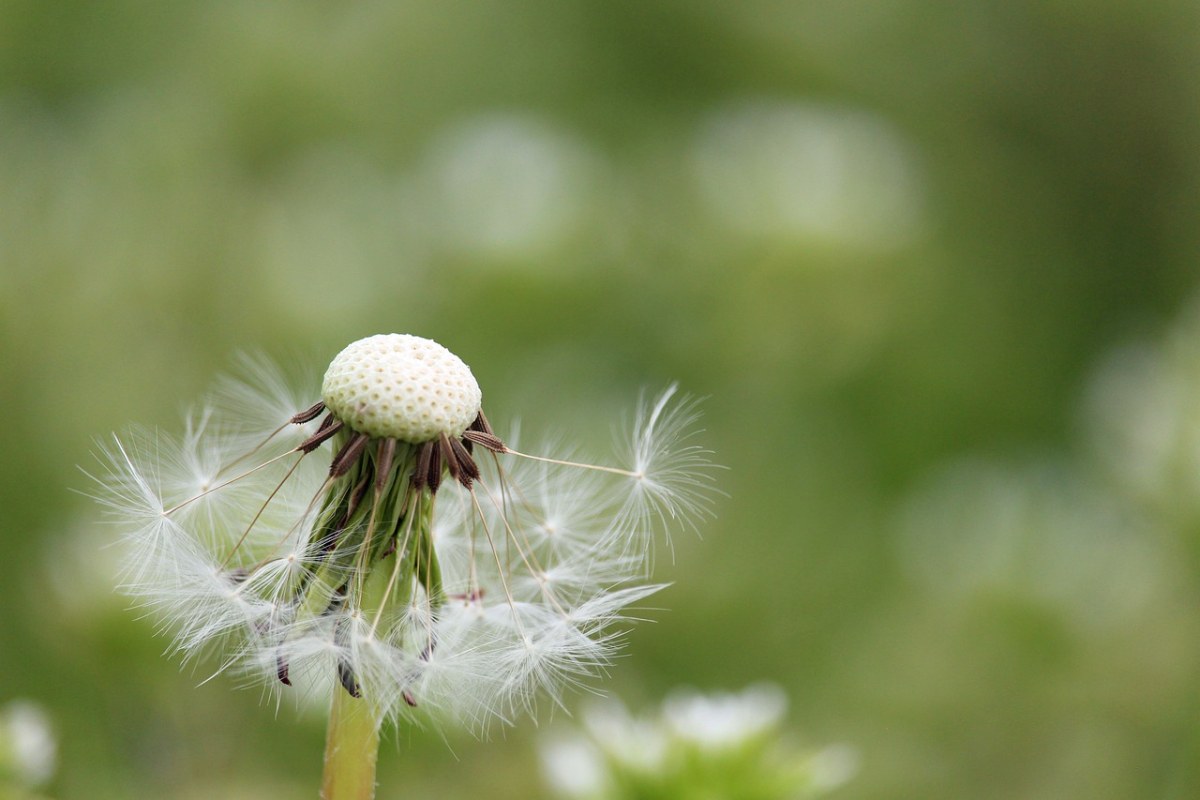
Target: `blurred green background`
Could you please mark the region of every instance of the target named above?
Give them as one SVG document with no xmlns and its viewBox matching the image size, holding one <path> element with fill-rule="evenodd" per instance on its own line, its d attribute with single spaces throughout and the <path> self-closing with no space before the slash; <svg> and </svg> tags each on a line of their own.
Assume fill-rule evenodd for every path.
<svg viewBox="0 0 1200 800">
<path fill-rule="evenodd" d="M 1200 323 L 1193 301 L 1200 236 L 1200 9 L 1168 0 L 737 2 L 706 0 L 451 2 L 5 2 L 0 3 L 0 404 L 6 415 L 0 474 L 0 538 L 7 567 L 0 596 L 0 700 L 28 698 L 47 709 L 59 739 L 60 765 L 45 793 L 58 798 L 315 797 L 323 735 L 320 715 L 262 704 L 259 691 L 161 657 L 166 643 L 111 590 L 109 537 L 76 466 L 92 464 L 93 439 L 136 422 L 169 428 L 239 350 L 261 351 L 315 375 L 346 342 L 376 332 L 414 332 L 447 344 L 475 369 L 493 421 L 565 433 L 599 456 L 640 389 L 675 381 L 706 400 L 706 439 L 727 467 L 717 521 L 658 550 L 657 577 L 674 582 L 604 687 L 642 707 L 679 685 L 722 690 L 772 680 L 791 697 L 790 727 L 802 742 L 854 745 L 862 768 L 837 798 L 1187 798 L 1200 796 Z M 549 716 L 481 742 L 454 731 L 400 730 L 384 744 L 380 797 L 541 797 L 534 741 L 557 724 Z"/>
</svg>

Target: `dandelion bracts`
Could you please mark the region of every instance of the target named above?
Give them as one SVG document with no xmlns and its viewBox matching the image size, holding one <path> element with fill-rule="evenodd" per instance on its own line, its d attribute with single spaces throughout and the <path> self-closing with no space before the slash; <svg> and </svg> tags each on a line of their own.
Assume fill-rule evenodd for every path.
<svg viewBox="0 0 1200 800">
<path fill-rule="evenodd" d="M 468 366 L 439 344 L 420 337 L 392 334 L 365 338 L 343 349 L 326 370 L 320 402 L 295 396 L 275 368 L 257 362 L 248 380 L 227 382 L 188 419 L 181 439 L 136 430 L 103 448 L 100 499 L 122 527 L 127 544 L 126 591 L 154 611 L 186 659 L 214 647 L 222 653 L 221 670 L 235 670 L 275 688 L 333 686 L 330 748 L 353 729 L 366 750 L 375 747 L 380 722 L 420 707 L 461 719 L 476 728 L 532 710 L 540 695 L 560 703 L 561 693 L 611 662 L 626 609 L 661 588 L 644 580 L 653 536 L 675 524 L 693 526 L 710 511 L 713 469 L 707 450 L 693 442 L 696 403 L 676 397 L 673 387 L 640 407 L 624 441 L 619 466 L 519 452 L 515 440 L 498 437 L 482 410 L 482 394 Z M 325 797 L 369 797 L 373 786 L 373 749 L 369 774 L 352 778 L 358 788 L 341 792 L 327 783 Z"/>
</svg>

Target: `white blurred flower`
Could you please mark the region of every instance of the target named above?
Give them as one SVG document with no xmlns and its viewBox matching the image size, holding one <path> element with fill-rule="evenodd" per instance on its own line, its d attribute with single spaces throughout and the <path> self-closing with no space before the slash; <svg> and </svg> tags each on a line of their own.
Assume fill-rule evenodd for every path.
<svg viewBox="0 0 1200 800">
<path fill-rule="evenodd" d="M 593 797 L 603 792 L 607 786 L 608 774 L 601 754 L 594 745 L 580 737 L 547 741 L 539 751 L 544 775 L 552 790 L 569 797 Z"/>
<path fill-rule="evenodd" d="M 826 747 L 814 753 L 809 762 L 813 788 L 819 791 L 826 791 L 834 789 L 846 783 L 857 773 L 860 763 L 859 751 L 849 745 L 838 744 Z"/>
<path fill-rule="evenodd" d="M 690 156 L 702 198 L 719 220 L 744 234 L 788 239 L 813 238 L 851 246 L 888 249 L 905 243 L 918 233 L 923 223 L 924 188 L 914 155 L 897 130 L 887 121 L 866 111 L 797 102 L 745 100 L 714 110 L 700 127 Z"/>
<path fill-rule="evenodd" d="M 655 714 L 635 715 L 616 699 L 594 703 L 584 710 L 579 728 L 563 733 L 559 728 L 541 742 L 541 761 L 548 785 L 561 796 L 591 800 L 637 800 L 648 797 L 760 798 L 764 800 L 792 800 L 819 796 L 848 781 L 857 769 L 857 752 L 843 744 L 809 752 L 796 752 L 783 740 L 781 728 L 788 701 L 780 688 L 762 683 L 739 692 L 703 694 L 687 688 L 673 692 Z"/>
<path fill-rule="evenodd" d="M 222 668 L 243 671 L 275 687 L 337 681 L 351 697 L 364 697 L 380 717 L 403 715 L 417 705 L 481 727 L 531 710 L 544 693 L 557 702 L 562 692 L 611 664 L 625 610 L 660 588 L 644 582 L 650 534 L 668 522 L 691 524 L 708 510 L 712 474 L 706 451 L 691 443 L 694 402 L 676 399 L 673 387 L 643 406 L 634 426 L 630 465 L 603 467 L 520 453 L 496 436 L 480 408 L 481 394 L 469 367 L 431 340 L 393 334 L 366 338 L 347 347 L 326 371 L 321 403 L 300 402 L 275 369 L 257 361 L 249 381 L 228 381 L 186 420 L 182 438 L 136 430 L 104 447 L 100 498 L 126 534 L 126 591 L 156 612 L 184 658 L 223 645 Z M 333 457 L 316 456 L 329 440 Z"/>
<path fill-rule="evenodd" d="M 614 699 L 593 706 L 584 714 L 583 725 L 591 740 L 597 744 L 608 757 L 624 767 L 647 772 L 654 771 L 663 765 L 667 752 L 669 740 L 668 733 L 658 721 L 638 718 L 631 715 L 624 705 Z"/>
<path fill-rule="evenodd" d="M 1122 346 L 1107 357 L 1089 384 L 1084 411 L 1090 427 L 1091 441 L 1105 469 L 1121 490 L 1173 524 L 1188 524 L 1200 517 L 1200 424 L 1200 301 L 1194 301 L 1184 314 L 1175 322 L 1162 343 Z"/>
<path fill-rule="evenodd" d="M 254 223 L 257 270 L 245 282 L 271 299 L 271 305 L 297 321 L 332 325 L 388 293 L 413 292 L 414 285 L 425 279 L 426 227 L 420 217 L 422 201 L 406 176 L 390 171 L 352 147 L 334 144 L 316 148 L 297 157 L 266 189 Z"/>
<path fill-rule="evenodd" d="M 35 787 L 46 783 L 53 776 L 57 763 L 57 742 L 48 717 L 39 705 L 24 700 L 15 700 L 6 705 L 0 712 L 0 772 L 10 773 L 18 784 L 28 787 Z"/>
<path fill-rule="evenodd" d="M 775 686 L 764 684 L 750 687 L 738 693 L 722 693 L 704 694 L 691 690 L 679 690 L 668 696 L 663 707 L 663 717 L 674 735 L 691 741 L 705 749 L 717 750 L 733 746 L 762 735 L 778 728 L 786 712 L 787 700 L 782 690 Z"/>
<path fill-rule="evenodd" d="M 1029 598 L 1060 610 L 1064 618 L 1086 629 L 1112 627 L 1139 619 L 1170 582 L 1171 561 L 1153 527 L 1103 488 L 1089 482 L 1067 464 L 1034 462 L 1010 466 L 977 459 L 964 459 L 945 464 L 917 488 L 902 506 L 898 519 L 898 544 L 901 563 L 909 575 L 932 590 L 960 598 L 1000 593 Z"/>
<path fill-rule="evenodd" d="M 423 197 L 429 210 L 428 229 L 437 234 L 441 247 L 478 257 L 510 259 L 552 248 L 578 231 L 597 193 L 600 160 L 581 140 L 540 120 L 515 114 L 498 114 L 467 120 L 444 133 L 435 141 L 424 166 Z M 537 259 L 521 259 L 512 263 L 537 264 Z"/>
</svg>

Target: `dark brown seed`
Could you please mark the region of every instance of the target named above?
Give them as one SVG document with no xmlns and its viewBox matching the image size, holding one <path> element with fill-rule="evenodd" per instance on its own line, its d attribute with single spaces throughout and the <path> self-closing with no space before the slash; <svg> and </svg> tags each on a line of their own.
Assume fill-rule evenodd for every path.
<svg viewBox="0 0 1200 800">
<path fill-rule="evenodd" d="M 326 416 L 317 432 L 300 444 L 295 450 L 310 453 L 335 434 L 344 426 L 340 420 L 336 420 L 331 414 Z"/>
<path fill-rule="evenodd" d="M 340 660 L 338 666 L 338 673 L 341 684 L 347 693 L 354 698 L 361 698 L 361 692 L 353 671 L 349 664 L 345 660 Z"/>
<path fill-rule="evenodd" d="M 382 492 L 387 485 L 397 445 L 397 440 L 392 438 L 385 438 L 379 442 L 377 449 L 376 471 L 375 492 Z"/>
<path fill-rule="evenodd" d="M 283 684 L 288 686 L 292 685 L 289 675 L 289 667 L 288 662 L 284 659 L 282 655 L 277 655 L 276 662 L 278 680 Z"/>
<path fill-rule="evenodd" d="M 418 490 L 425 488 L 428 483 L 428 479 L 433 443 L 431 442 L 426 442 L 418 446 L 417 461 L 416 466 L 411 477 L 411 482 L 414 488 Z"/>
<path fill-rule="evenodd" d="M 466 488 L 470 488 L 471 482 L 478 479 L 480 475 L 479 469 L 471 454 L 463 444 L 458 439 L 450 439 L 449 444 L 460 467 L 459 473 L 456 477 Z"/>
<path fill-rule="evenodd" d="M 370 437 L 364 433 L 358 433 L 349 440 L 332 460 L 330 468 L 330 476 L 336 478 L 346 474 L 362 453 Z"/>
<path fill-rule="evenodd" d="M 508 451 L 506 445 L 497 437 L 489 433 L 478 431 L 468 430 L 463 435 L 464 440 L 475 443 L 495 452 L 504 453 Z"/>
<path fill-rule="evenodd" d="M 303 424 L 311 421 L 317 417 L 325 408 L 324 401 L 317 403 L 308 409 L 294 415 L 289 421 L 294 424 Z"/>
<path fill-rule="evenodd" d="M 469 426 L 469 430 L 485 433 L 490 436 L 494 436 L 494 432 L 489 423 L 482 409 L 480 409 L 474 422 Z"/>
<path fill-rule="evenodd" d="M 439 449 L 443 458 L 452 477 L 461 481 L 462 470 L 448 437 L 444 433 L 439 436 L 438 443 Z"/>
<path fill-rule="evenodd" d="M 430 441 L 428 444 L 430 455 L 428 473 L 426 477 L 426 483 L 431 494 L 435 494 L 440 485 L 443 468 L 443 454 L 441 449 L 436 441 Z"/>
</svg>

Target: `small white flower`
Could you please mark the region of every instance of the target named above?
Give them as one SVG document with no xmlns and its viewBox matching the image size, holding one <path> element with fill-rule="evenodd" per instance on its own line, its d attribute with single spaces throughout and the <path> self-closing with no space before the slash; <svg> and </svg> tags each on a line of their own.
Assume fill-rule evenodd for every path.
<svg viewBox="0 0 1200 800">
<path fill-rule="evenodd" d="M 574 737 L 565 739 L 547 741 L 540 751 L 543 772 L 549 785 L 554 791 L 569 797 L 594 797 L 600 795 L 606 788 L 609 778 L 602 756 L 595 746 L 581 738 Z"/>
<path fill-rule="evenodd" d="M 861 758 L 857 749 L 845 744 L 835 744 L 824 748 L 814 753 L 809 762 L 812 786 L 816 791 L 827 791 L 835 789 L 850 781 L 859 770 Z"/>
<path fill-rule="evenodd" d="M 850 779 L 857 768 L 857 751 L 845 746 L 834 746 L 815 751 L 796 750 L 782 733 L 782 722 L 787 700 L 781 689 L 763 683 L 736 693 L 701 694 L 693 690 L 677 690 L 654 712 L 634 715 L 616 700 L 595 703 L 583 711 L 580 728 L 543 740 L 541 749 L 543 772 L 550 787 L 561 796 L 597 800 L 634 800 L 650 797 L 752 797 L 767 800 L 793 800 L 821 796 Z"/>
<path fill-rule="evenodd" d="M 675 736 L 693 742 L 705 749 L 717 750 L 737 745 L 775 730 L 781 723 L 787 707 L 787 699 L 781 689 L 772 685 L 763 684 L 750 687 L 738 693 L 723 693 L 703 694 L 690 690 L 680 690 L 672 693 L 663 704 L 663 718 Z"/>
<path fill-rule="evenodd" d="M 657 720 L 633 716 L 624 705 L 614 699 L 593 706 L 586 711 L 583 721 L 584 727 L 590 737 L 601 749 L 607 757 L 623 768 L 644 772 L 655 772 L 663 766 L 669 746 L 669 733 Z"/>
<path fill-rule="evenodd" d="M 645 582 L 650 539 L 670 523 L 691 526 L 709 512 L 712 478 L 708 452 L 693 442 L 696 403 L 675 398 L 675 387 L 642 404 L 625 447 L 626 465 L 604 467 L 517 452 L 494 433 L 481 408 L 482 394 L 469 368 L 443 346 L 416 336 L 393 334 L 360 339 L 338 354 L 325 373 L 321 401 L 303 408 L 275 368 L 250 360 L 251 380 L 225 380 L 211 398 L 187 416 L 181 439 L 138 429 L 102 448 L 101 501 L 121 527 L 126 543 L 125 590 L 155 613 L 185 659 L 219 647 L 222 667 L 247 673 L 274 687 L 335 681 L 351 696 L 365 698 L 381 717 L 403 715 L 416 706 L 452 714 L 477 727 L 532 711 L 541 696 L 558 703 L 562 692 L 612 663 L 626 609 L 660 588 Z"/>
<path fill-rule="evenodd" d="M 8 767 L 0 771 L 9 772 L 25 787 L 39 786 L 49 781 L 57 766 L 57 743 L 49 719 L 40 706 L 26 700 L 16 700 L 7 704 L 0 712 L 0 767 Z"/>
</svg>

